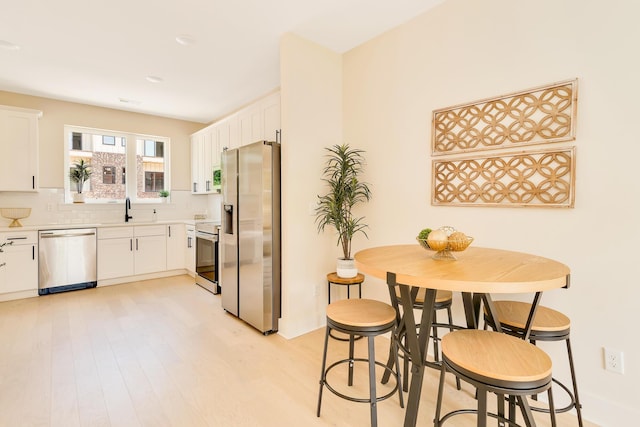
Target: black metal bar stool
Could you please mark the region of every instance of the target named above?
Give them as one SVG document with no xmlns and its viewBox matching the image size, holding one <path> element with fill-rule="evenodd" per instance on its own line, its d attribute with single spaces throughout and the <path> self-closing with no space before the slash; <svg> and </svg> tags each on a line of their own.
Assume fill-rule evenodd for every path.
<svg viewBox="0 0 640 427">
<path fill-rule="evenodd" d="M 438 328 L 448 328 L 450 332 L 461 327 L 454 325 L 451 310 L 453 299 L 453 295 L 451 291 L 441 290 L 437 290 L 435 299 L 431 337 L 433 341 L 434 357 L 435 363 L 428 366 L 439 368 L 440 360 L 439 341 Z M 395 331 L 399 352 L 401 353 L 399 357 L 403 359 L 403 391 L 408 392 L 409 364 L 411 359 L 406 342 L 406 326 L 402 318 L 402 313 L 397 313 L 399 326 Z M 414 309 L 423 309 L 426 289 L 413 287 L 411 293 Z M 446 310 L 448 323 L 441 323 L 437 322 L 437 312 L 440 310 Z M 387 365 L 392 368 L 394 363 L 393 354 L 390 352 Z M 382 382 L 386 383 L 390 377 L 388 371 L 383 374 Z M 399 290 L 396 288 L 396 295 L 399 300 L 400 297 Z M 456 379 L 457 388 L 460 389 L 460 382 Z"/>
<path fill-rule="evenodd" d="M 525 341 L 509 335 L 492 331 L 470 329 L 454 331 L 443 336 L 441 343 L 442 361 L 434 425 L 440 427 L 447 419 L 460 414 L 477 413 L 477 427 L 487 427 L 487 417 L 492 417 L 511 426 L 519 426 L 515 422 L 515 399 L 520 407 L 526 426 L 536 426 L 527 397 L 547 390 L 550 410 L 551 426 L 556 426 L 552 389 L 552 362 L 548 355 L 537 347 Z M 442 403 L 446 372 L 450 372 L 477 388 L 477 409 L 462 409 L 454 410 L 441 417 Z M 490 392 L 497 395 L 497 413 L 488 412 L 486 395 Z M 509 417 L 504 416 L 505 396 L 509 397 Z"/>
<path fill-rule="evenodd" d="M 317 416 L 320 416 L 323 389 L 325 387 L 336 395 L 346 400 L 370 404 L 371 423 L 372 427 L 377 427 L 377 402 L 389 398 L 398 390 L 400 406 L 404 407 L 402 391 L 400 387 L 401 380 L 398 368 L 394 371 L 381 362 L 375 360 L 374 338 L 391 331 L 396 327 L 396 311 L 389 305 L 379 301 L 364 299 L 347 299 L 337 301 L 328 305 L 326 310 L 327 321 L 317 411 Z M 355 362 L 367 362 L 369 373 L 369 398 L 359 398 L 342 393 L 330 385 L 327 381 L 327 374 L 334 368 L 342 364 L 348 364 L 348 386 L 353 385 L 353 370 Z M 337 361 L 327 367 L 327 351 L 330 334 L 332 329 L 349 335 L 349 353 L 348 358 Z M 385 395 L 377 396 L 376 365 L 383 367 L 387 371 L 391 371 L 396 379 L 395 387 Z M 354 358 L 354 340 L 356 336 L 368 337 L 368 358 Z M 396 359 L 396 366 L 398 366 L 397 351 L 397 346 L 392 333 L 391 347 L 395 349 Z"/>
<path fill-rule="evenodd" d="M 532 320 L 529 336 L 525 337 L 526 326 L 531 312 L 532 304 L 514 301 L 493 301 L 494 309 L 503 332 L 528 340 L 533 344 L 537 341 L 565 341 L 566 343 L 569 365 L 573 389 L 573 392 L 564 384 L 554 378 L 553 382 L 559 386 L 568 394 L 570 401 L 567 406 L 554 410 L 558 413 L 567 412 L 575 407 L 579 426 L 583 427 L 583 423 L 573 358 L 570 340 L 570 320 L 567 316 L 560 312 L 544 306 L 538 306 Z M 533 407 L 534 411 L 548 412 L 548 409 Z M 493 328 L 491 320 L 485 315 L 486 324 Z"/>
</svg>

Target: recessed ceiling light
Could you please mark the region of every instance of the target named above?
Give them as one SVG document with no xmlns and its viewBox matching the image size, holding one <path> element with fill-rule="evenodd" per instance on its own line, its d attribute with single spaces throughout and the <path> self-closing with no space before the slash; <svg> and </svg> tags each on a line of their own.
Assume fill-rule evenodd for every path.
<svg viewBox="0 0 640 427">
<path fill-rule="evenodd" d="M 123 98 L 119 98 L 119 101 L 122 103 L 134 105 L 140 105 L 141 103 L 141 101 L 134 100 L 130 99 Z"/>
<path fill-rule="evenodd" d="M 177 35 L 175 39 L 178 44 L 185 46 L 189 46 L 195 44 L 195 40 L 192 36 L 186 35 Z"/>
<path fill-rule="evenodd" d="M 8 50 L 12 50 L 16 51 L 20 49 L 20 46 L 19 46 L 15 44 L 4 40 L 0 40 L 0 48 Z"/>
<path fill-rule="evenodd" d="M 146 76 L 146 80 L 152 83 L 158 83 L 163 82 L 163 78 L 157 76 L 149 75 L 150 76 Z"/>
</svg>

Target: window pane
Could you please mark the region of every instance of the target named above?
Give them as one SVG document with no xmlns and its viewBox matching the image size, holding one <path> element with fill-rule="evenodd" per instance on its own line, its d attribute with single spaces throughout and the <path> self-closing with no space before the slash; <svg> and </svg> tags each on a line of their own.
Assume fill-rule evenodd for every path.
<svg viewBox="0 0 640 427">
<path fill-rule="evenodd" d="M 115 184 L 115 167 L 111 166 L 107 166 L 103 167 L 103 184 Z"/>
<path fill-rule="evenodd" d="M 72 135 L 72 145 L 71 149 L 74 150 L 82 150 L 82 134 L 77 132 L 73 132 Z"/>
<path fill-rule="evenodd" d="M 164 177 L 166 164 L 164 156 L 164 142 L 145 139 L 137 139 L 137 145 L 138 149 L 137 154 L 137 176 L 144 176 L 144 183 L 139 183 L 137 193 L 137 198 L 158 198 L 157 192 L 161 190 L 165 189 Z"/>
<path fill-rule="evenodd" d="M 164 189 L 164 172 L 145 172 L 145 192 L 158 192 Z"/>
<path fill-rule="evenodd" d="M 144 156 L 154 157 L 155 155 L 155 141 L 149 140 L 145 140 L 144 143 Z"/>
<path fill-rule="evenodd" d="M 103 144 L 106 145 L 115 145 L 115 137 L 113 136 L 107 135 L 103 135 Z"/>
</svg>

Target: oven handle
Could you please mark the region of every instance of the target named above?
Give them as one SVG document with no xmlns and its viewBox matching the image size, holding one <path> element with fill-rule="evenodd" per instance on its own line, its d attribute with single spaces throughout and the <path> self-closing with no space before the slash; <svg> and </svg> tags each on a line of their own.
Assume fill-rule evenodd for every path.
<svg viewBox="0 0 640 427">
<path fill-rule="evenodd" d="M 216 242 L 218 241 L 218 235 L 216 234 L 212 234 L 199 231 L 196 231 L 195 236 L 196 234 L 196 238 L 198 238 L 209 241 Z"/>
</svg>

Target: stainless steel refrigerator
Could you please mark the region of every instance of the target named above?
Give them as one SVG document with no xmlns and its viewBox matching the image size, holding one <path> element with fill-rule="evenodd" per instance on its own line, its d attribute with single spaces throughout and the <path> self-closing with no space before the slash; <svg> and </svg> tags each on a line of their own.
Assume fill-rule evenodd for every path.
<svg viewBox="0 0 640 427">
<path fill-rule="evenodd" d="M 275 142 L 261 141 L 235 149 L 225 150 L 222 154 L 222 208 L 220 238 L 220 256 L 219 283 L 221 287 L 223 308 L 266 334 L 277 330 L 281 304 L 280 297 L 281 282 L 280 159 L 280 145 Z"/>
</svg>

